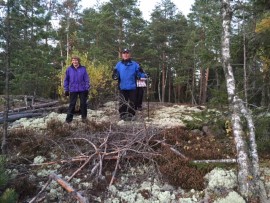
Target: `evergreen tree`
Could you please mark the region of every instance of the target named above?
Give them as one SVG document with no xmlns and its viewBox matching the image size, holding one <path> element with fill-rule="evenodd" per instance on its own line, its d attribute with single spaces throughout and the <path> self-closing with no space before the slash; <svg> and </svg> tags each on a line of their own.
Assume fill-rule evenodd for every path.
<svg viewBox="0 0 270 203">
<path fill-rule="evenodd" d="M 194 62 L 195 66 L 194 69 L 193 74 L 199 75 L 198 80 L 198 90 L 195 92 L 198 92 L 197 103 L 202 104 L 206 103 L 206 101 L 217 98 L 215 92 L 220 91 L 219 87 L 224 87 L 224 79 L 223 82 L 220 79 L 221 70 L 220 57 L 221 43 L 220 38 L 222 30 L 221 28 L 222 24 L 221 17 L 220 13 L 221 3 L 213 0 L 201 0 L 203 1 L 196 0 L 192 8 L 192 11 L 189 15 L 189 19 L 190 23 L 194 25 L 195 42 L 194 43 Z M 215 97 L 211 97 L 212 94 Z"/>
<path fill-rule="evenodd" d="M 19 94 L 39 95 L 48 96 L 50 88 L 48 86 L 53 69 L 48 65 L 50 62 L 50 57 L 49 53 L 51 49 L 50 45 L 46 44 L 46 42 L 49 37 L 50 32 L 46 31 L 45 27 L 50 27 L 50 14 L 46 12 L 46 8 L 42 1 L 33 1 L 33 2 L 21 0 L 19 1 L 10 1 L 10 27 L 12 28 L 8 34 L 10 35 L 10 49 L 11 59 L 10 63 L 11 65 L 10 70 L 14 76 L 14 78 L 11 82 L 11 89 L 12 93 Z"/>
<path fill-rule="evenodd" d="M 120 0 L 112 0 L 108 2 L 101 5 L 95 9 L 93 8 L 85 9 L 82 16 L 81 21 L 80 19 L 82 29 L 80 33 L 78 34 L 80 39 L 82 38 L 82 42 L 80 45 L 80 47 L 88 53 L 90 60 L 97 61 L 107 61 L 112 65 L 114 65 L 118 59 L 119 54 L 122 48 L 127 47 L 134 50 L 134 56 L 141 53 L 142 49 L 141 47 L 142 41 L 141 39 L 142 33 L 145 27 L 145 22 L 142 18 L 140 10 L 138 9 L 138 5 L 137 0 L 130 0 L 126 1 Z M 86 49 L 83 49 L 84 44 L 88 44 L 87 45 Z"/>
<path fill-rule="evenodd" d="M 184 68 L 184 64 L 178 64 L 183 62 L 184 60 L 183 48 L 185 47 L 187 33 L 185 33 L 187 24 L 185 19 L 183 15 L 177 11 L 176 6 L 169 0 L 165 0 L 156 6 L 151 15 L 151 22 L 149 26 L 151 37 L 152 50 L 155 55 L 155 59 L 152 61 L 152 65 L 156 68 L 156 77 L 153 81 L 157 90 L 157 96 L 160 102 L 171 101 L 172 94 L 171 90 L 175 88 L 173 86 L 177 80 L 175 77 L 181 77 L 182 74 L 177 74 L 182 71 L 180 70 L 182 65 Z M 178 73 L 175 72 L 179 71 Z"/>
</svg>

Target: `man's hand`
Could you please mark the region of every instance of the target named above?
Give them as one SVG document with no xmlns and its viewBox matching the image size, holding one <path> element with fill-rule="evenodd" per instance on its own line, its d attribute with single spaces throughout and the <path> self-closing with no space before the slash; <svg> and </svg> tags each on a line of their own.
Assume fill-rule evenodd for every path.
<svg viewBox="0 0 270 203">
<path fill-rule="evenodd" d="M 113 70 L 112 79 L 114 80 L 118 80 L 118 74 L 116 69 Z"/>
<path fill-rule="evenodd" d="M 69 92 L 67 91 L 65 91 L 65 96 L 69 96 Z"/>
<path fill-rule="evenodd" d="M 113 74 L 112 77 L 113 80 L 118 80 L 118 75 L 117 74 Z"/>
</svg>

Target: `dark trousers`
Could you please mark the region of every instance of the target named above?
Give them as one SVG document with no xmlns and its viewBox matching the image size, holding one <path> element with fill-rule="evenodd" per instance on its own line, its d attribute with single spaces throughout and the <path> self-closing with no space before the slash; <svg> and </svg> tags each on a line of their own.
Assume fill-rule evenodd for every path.
<svg viewBox="0 0 270 203">
<path fill-rule="evenodd" d="M 87 115 L 87 96 L 86 92 L 70 92 L 70 97 L 69 95 L 70 101 L 70 103 L 68 109 L 66 120 L 67 122 L 71 122 L 73 119 L 73 117 L 77 100 L 77 99 L 79 95 L 80 101 L 80 109 L 81 117 L 82 119 L 86 119 Z"/>
<path fill-rule="evenodd" d="M 135 110 L 136 94 L 136 90 L 120 90 L 120 94 L 119 109 L 120 117 L 122 118 L 128 116 L 134 116 L 135 114 Z"/>
<path fill-rule="evenodd" d="M 137 87 L 136 92 L 136 104 L 135 102 L 136 110 L 138 108 L 142 108 L 143 97 L 144 93 L 144 87 Z"/>
</svg>

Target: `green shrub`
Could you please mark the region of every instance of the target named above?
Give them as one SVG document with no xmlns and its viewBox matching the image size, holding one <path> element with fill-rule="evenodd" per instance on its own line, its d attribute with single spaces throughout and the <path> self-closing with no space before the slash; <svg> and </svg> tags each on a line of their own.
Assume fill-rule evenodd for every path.
<svg viewBox="0 0 270 203">
<path fill-rule="evenodd" d="M 228 97 L 226 91 L 225 91 L 218 89 L 219 90 L 215 89 L 210 89 L 209 92 L 210 96 L 211 95 L 209 99 L 208 98 L 207 106 L 211 107 L 212 108 L 218 108 L 222 109 L 225 105 L 226 107 L 228 103 Z"/>
<path fill-rule="evenodd" d="M 13 190 L 15 189 L 8 189 L 10 188 L 6 189 L 5 191 L 0 198 L 0 203 L 16 203 L 18 199 L 18 194 Z"/>
<path fill-rule="evenodd" d="M 267 115 L 267 114 L 261 113 L 263 114 L 259 114 L 259 116 L 254 116 L 254 123 L 255 127 L 256 139 L 257 144 L 259 153 L 265 153 L 265 154 L 269 153 L 270 145 L 270 116 Z"/>
<path fill-rule="evenodd" d="M 0 186 L 1 190 L 4 190 L 3 194 L 1 194 L 0 201 L 0 203 L 13 203 L 17 202 L 18 196 L 18 195 L 14 190 L 14 189 L 7 188 L 7 189 L 5 188 L 9 180 L 9 177 L 6 171 L 5 166 L 6 161 L 5 157 L 1 156 L 0 157 Z"/>
<path fill-rule="evenodd" d="M 5 169 L 5 163 L 6 161 L 4 157 L 2 156 L 0 156 L 0 188 L 1 188 L 5 187 L 8 181 L 8 177 Z"/>
<path fill-rule="evenodd" d="M 117 88 L 117 85 L 115 81 L 113 81 L 111 77 L 112 71 L 108 64 L 104 63 L 95 64 L 94 62 L 88 60 L 87 58 L 87 54 L 85 53 L 79 53 L 78 51 L 74 51 L 73 54 L 79 56 L 81 60 L 81 64 L 86 67 L 88 73 L 90 78 L 90 84 L 91 86 L 89 94 L 89 102 L 91 106 L 91 108 L 96 108 L 100 105 L 104 103 L 109 97 L 109 99 L 113 98 L 115 89 Z M 63 71 L 58 74 L 59 80 L 63 81 L 65 77 L 65 72 L 67 67 L 66 67 L 62 70 Z M 63 84 L 60 84 L 60 86 L 58 86 L 58 93 L 63 96 Z M 71 61 L 69 58 L 66 62 L 67 66 L 71 65 Z"/>
</svg>

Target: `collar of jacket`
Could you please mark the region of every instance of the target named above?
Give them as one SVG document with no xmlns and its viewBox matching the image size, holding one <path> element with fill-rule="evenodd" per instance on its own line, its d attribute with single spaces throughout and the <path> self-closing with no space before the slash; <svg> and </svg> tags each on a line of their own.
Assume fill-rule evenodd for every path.
<svg viewBox="0 0 270 203">
<path fill-rule="evenodd" d="M 80 63 L 78 67 L 77 68 L 77 69 L 81 67 L 82 67 Z M 72 63 L 70 67 L 75 68 Z"/>
<path fill-rule="evenodd" d="M 122 60 L 121 62 L 126 65 L 130 64 L 132 62 L 131 59 L 126 59 L 128 60 Z"/>
</svg>

